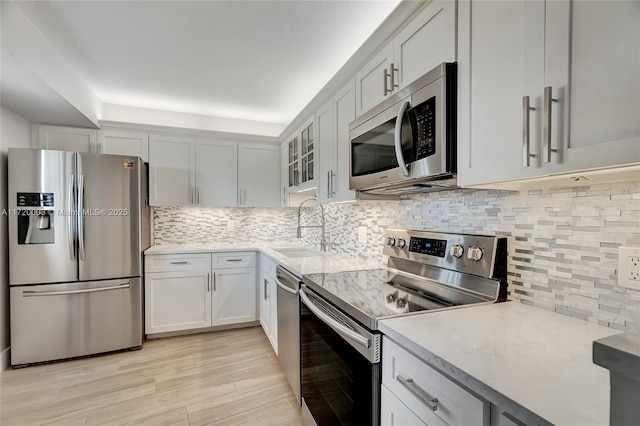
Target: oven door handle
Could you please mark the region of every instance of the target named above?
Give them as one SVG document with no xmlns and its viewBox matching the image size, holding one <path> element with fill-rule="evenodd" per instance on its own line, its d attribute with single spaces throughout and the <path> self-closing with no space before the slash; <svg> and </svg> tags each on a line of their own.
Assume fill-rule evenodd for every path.
<svg viewBox="0 0 640 426">
<path fill-rule="evenodd" d="M 404 176 L 409 177 L 409 171 L 404 159 L 402 149 L 402 145 L 401 134 L 402 126 L 404 115 L 409 107 L 410 103 L 406 101 L 401 104 L 395 124 L 395 134 L 394 138 L 395 146 L 395 152 L 397 159 L 399 168 L 400 168 Z"/>
<path fill-rule="evenodd" d="M 299 289 L 298 292 L 303 303 L 310 309 L 313 314 L 339 334 L 345 335 L 354 341 L 366 348 L 371 348 L 371 340 L 363 336 L 332 318 L 315 305 L 309 298 L 303 289 Z"/>
</svg>

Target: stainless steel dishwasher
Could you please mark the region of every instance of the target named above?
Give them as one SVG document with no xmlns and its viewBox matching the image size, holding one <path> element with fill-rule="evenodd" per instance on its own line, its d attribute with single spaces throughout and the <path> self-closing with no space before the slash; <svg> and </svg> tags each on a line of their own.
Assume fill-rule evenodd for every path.
<svg viewBox="0 0 640 426">
<path fill-rule="evenodd" d="M 298 291 L 300 287 L 301 279 L 295 275 L 278 265 L 277 270 L 277 311 L 278 343 L 278 355 L 280 366 L 286 377 L 299 404 L 300 402 L 300 311 Z"/>
</svg>

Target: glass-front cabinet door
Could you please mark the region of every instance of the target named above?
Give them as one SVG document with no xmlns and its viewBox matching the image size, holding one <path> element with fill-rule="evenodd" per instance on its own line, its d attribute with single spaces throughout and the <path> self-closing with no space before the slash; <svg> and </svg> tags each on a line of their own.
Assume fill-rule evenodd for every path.
<svg viewBox="0 0 640 426">
<path fill-rule="evenodd" d="M 288 159 L 287 172 L 289 188 L 296 187 L 296 191 L 304 190 L 312 187 L 315 174 L 315 151 L 314 153 L 315 143 L 314 124 L 311 119 L 304 124 L 304 126 L 288 139 L 287 145 Z"/>
<path fill-rule="evenodd" d="M 313 123 L 310 123 L 307 127 L 303 129 L 301 135 L 302 147 L 301 158 L 302 178 L 300 183 L 304 183 L 313 180 L 314 176 L 314 134 Z"/>
<path fill-rule="evenodd" d="M 288 160 L 289 164 L 288 166 L 289 170 L 288 175 L 288 187 L 297 186 L 299 183 L 299 155 L 298 138 L 296 135 L 288 144 Z"/>
</svg>

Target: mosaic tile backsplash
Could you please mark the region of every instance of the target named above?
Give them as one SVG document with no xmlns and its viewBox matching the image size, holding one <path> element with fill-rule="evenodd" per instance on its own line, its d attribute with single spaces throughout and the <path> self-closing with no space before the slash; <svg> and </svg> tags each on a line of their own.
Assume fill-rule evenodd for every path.
<svg viewBox="0 0 640 426">
<path fill-rule="evenodd" d="M 640 247 L 640 181 L 622 183 L 514 192 L 487 190 L 457 190 L 418 195 L 398 201 L 348 203 L 324 205 L 331 251 L 373 261 L 385 262 L 381 252 L 383 231 L 390 227 L 506 235 L 509 239 L 508 276 L 510 297 L 523 303 L 623 330 L 640 330 L 640 291 L 619 287 L 617 281 L 618 246 Z M 164 242 L 227 241 L 231 238 L 247 241 L 296 241 L 297 208 L 224 208 L 166 207 L 154 209 L 154 234 L 157 245 Z M 318 224 L 320 220 L 320 206 L 302 208 L 302 223 L 306 225 Z M 318 248 L 320 235 L 317 228 L 307 228 L 303 230 L 304 243 Z M 365 235 L 366 243 L 358 240 Z"/>
</svg>

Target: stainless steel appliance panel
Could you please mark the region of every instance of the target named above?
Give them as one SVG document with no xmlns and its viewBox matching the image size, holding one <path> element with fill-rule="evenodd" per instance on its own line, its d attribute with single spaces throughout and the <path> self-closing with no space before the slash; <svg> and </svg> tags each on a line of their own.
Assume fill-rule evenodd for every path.
<svg viewBox="0 0 640 426">
<path fill-rule="evenodd" d="M 9 215 L 8 219 L 10 256 L 9 269 L 9 284 L 14 285 L 42 283 L 71 282 L 79 280 L 76 261 L 76 247 L 74 241 L 74 199 L 75 153 L 70 152 L 46 150 L 16 149 L 10 148 L 8 152 L 8 199 Z M 53 242 L 44 244 L 18 244 L 18 210 L 29 210 L 28 214 L 33 214 L 39 210 L 48 210 L 51 214 L 49 224 Z M 53 207 L 18 207 L 17 193 L 44 193 L 53 194 Z"/>
<path fill-rule="evenodd" d="M 300 329 L 299 324 L 300 316 L 298 292 L 300 279 L 279 266 L 277 268 L 277 305 L 278 347 L 278 357 L 280 365 L 299 404 L 300 402 Z"/>
<path fill-rule="evenodd" d="M 140 184 L 141 163 L 139 157 L 78 153 L 78 208 L 83 214 L 78 216 L 78 229 L 79 277 L 81 281 L 101 279 L 141 276 L 140 210 L 139 201 L 141 197 Z"/>
<path fill-rule="evenodd" d="M 140 278 L 92 282 L 23 286 L 10 288 L 11 318 L 11 365 L 17 365 L 94 354 L 132 347 L 139 347 L 142 343 L 142 303 Z"/>
</svg>

